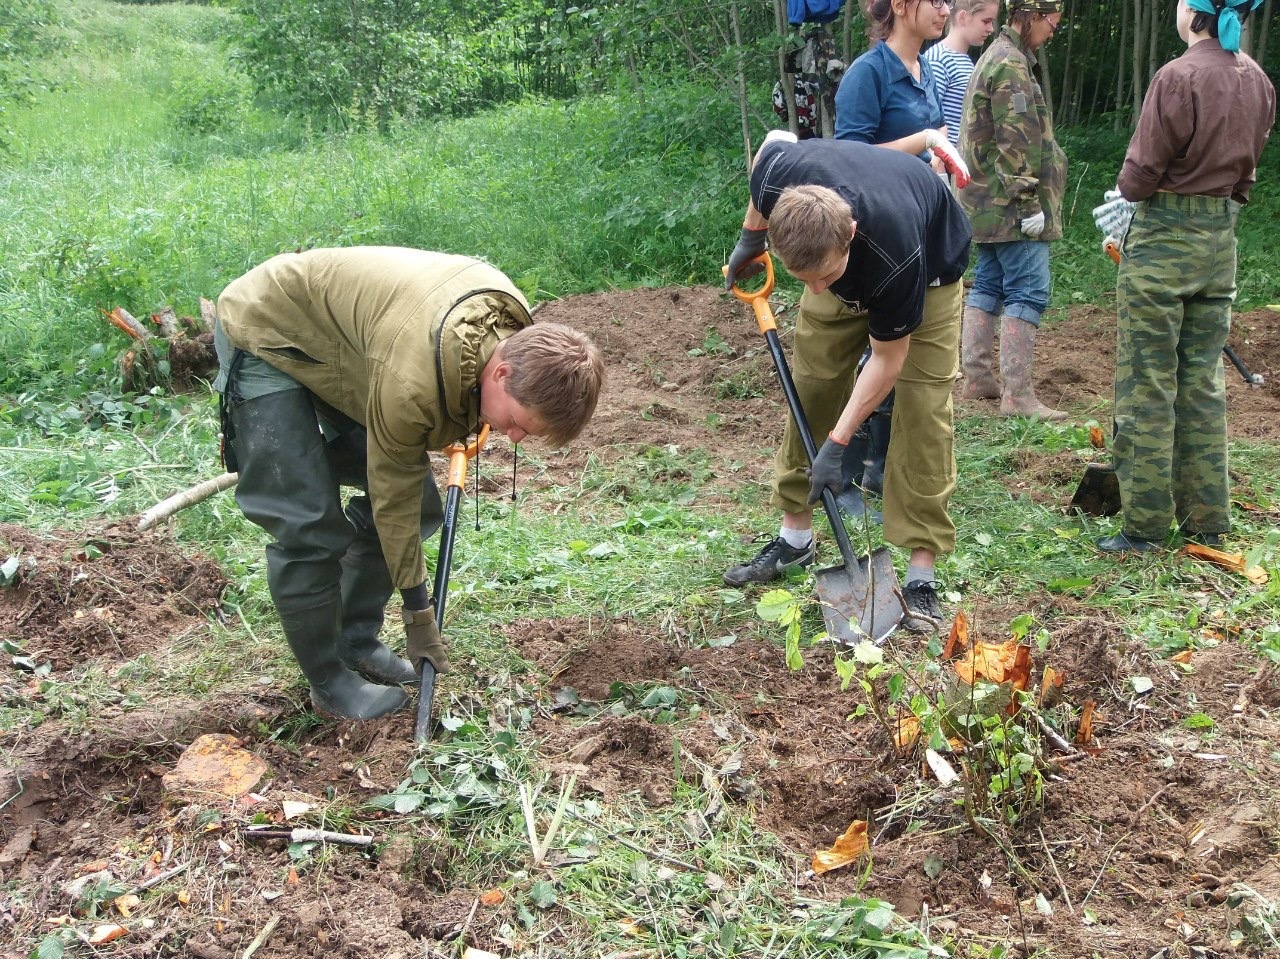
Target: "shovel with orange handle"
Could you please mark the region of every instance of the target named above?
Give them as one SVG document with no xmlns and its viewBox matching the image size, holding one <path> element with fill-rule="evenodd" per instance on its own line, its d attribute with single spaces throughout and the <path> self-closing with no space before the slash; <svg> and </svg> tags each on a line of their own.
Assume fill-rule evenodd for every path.
<svg viewBox="0 0 1280 959">
<path fill-rule="evenodd" d="M 443 522 L 433 587 L 433 598 L 437 628 L 443 633 L 447 592 L 461 496 L 465 484 L 468 461 L 478 455 L 488 439 L 490 427 L 484 423 L 472 444 L 452 443 L 443 451 L 449 458 L 447 489 Z M 428 659 L 423 659 L 415 724 L 414 739 L 421 744 L 431 739 L 431 714 L 435 690 L 436 670 Z"/>
</svg>

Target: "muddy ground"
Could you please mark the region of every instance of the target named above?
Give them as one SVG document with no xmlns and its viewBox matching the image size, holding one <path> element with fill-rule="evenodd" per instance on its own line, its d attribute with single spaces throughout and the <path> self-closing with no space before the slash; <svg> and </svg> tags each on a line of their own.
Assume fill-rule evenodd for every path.
<svg viewBox="0 0 1280 959">
<path fill-rule="evenodd" d="M 713 649 L 683 646 L 653 625 L 630 620 L 519 620 L 494 631 L 535 669 L 523 686 L 540 754 L 553 772 L 578 775 L 578 795 L 669 805 L 677 766 L 695 770 L 714 801 L 747 810 L 797 856 L 797 897 L 835 900 L 852 893 L 878 896 L 964 940 L 1049 946 L 1057 956 L 1233 956 L 1231 890 L 1242 884 L 1280 900 L 1280 814 L 1271 785 L 1280 778 L 1280 681 L 1274 668 L 1252 673 L 1227 624 L 1217 624 L 1222 645 L 1194 653 L 1190 667 L 1151 661 L 1143 641 L 1047 592 L 1029 605 L 1051 631 L 1050 655 L 1033 663 L 1064 671 L 1067 703 L 1097 702 L 1092 754 L 1054 764 L 1042 807 L 1024 817 L 1009 839 L 1021 876 L 993 841 L 966 827 L 954 791 L 936 788 L 915 751 L 898 751 L 878 723 L 849 724 L 829 652 L 813 651 L 803 671 L 789 671 L 777 646 L 743 639 Z M 513 906 L 481 902 L 485 888 L 461 888 L 451 877 L 454 847 L 445 835 L 392 836 L 376 853 L 341 852 L 312 867 L 293 861 L 285 843 L 251 841 L 243 830 L 255 818 L 280 824 L 285 802 L 348 808 L 395 787 L 413 754 L 407 715 L 367 724 L 317 723 L 278 682 L 193 700 L 114 703 L 82 733 L 53 718 L 38 727 L 0 730 L 0 956 L 16 957 L 73 910 L 66 883 L 103 872 L 126 889 L 186 863 L 184 871 L 149 888 L 130 920 L 104 904 L 100 922 L 128 925 L 129 934 L 99 950 L 121 956 L 237 957 L 274 916 L 281 917 L 257 958 L 452 956 L 456 940 L 508 955 Z M 579 297 L 547 304 L 540 315 L 590 331 L 607 353 L 611 384 L 585 437 L 565 454 L 540 454 L 525 479 L 536 509 L 539 490 L 575 483 L 588 459 L 643 462 L 647 450 L 672 447 L 690 454 L 690 468 L 725 499 L 764 479 L 782 420 L 767 354 L 747 310 L 711 288 L 643 290 Z M 22 583 L 0 590 L 0 636 L 22 649 L 0 657 L 0 697 L 12 700 L 52 696 L 44 684 L 89 661 L 114 678 L 145 651 L 159 658 L 209 637 L 226 579 L 216 564 L 162 532 L 139 534 L 119 525 L 37 534 L 16 526 L 0 528 L 0 557 L 22 555 Z M 1037 388 L 1045 401 L 1104 422 L 1114 346 L 1107 312 L 1085 306 L 1044 328 Z M 250 801 L 189 803 L 165 799 L 160 780 L 197 734 L 231 733 L 271 766 L 272 776 Z M 1249 389 L 1228 369 L 1232 436 L 1268 443 L 1280 438 L 1280 315 L 1262 311 L 1237 317 L 1232 343 L 1267 386 Z M 647 712 L 591 714 L 617 684 L 668 683 L 703 708 L 674 732 Z M 872 869 L 863 888 L 858 868 L 813 877 L 805 864 L 858 817 L 871 821 Z M 1059 500 L 1075 480 L 1079 460 L 1027 452 L 1010 486 L 1015 493 Z M 988 599 L 965 605 L 975 624 L 1004 624 L 1029 607 Z M 1181 724 L 1198 712 L 1214 720 L 1213 736 Z M 69 717 L 81 706 L 72 697 L 46 710 Z M 1137 696 L 1128 677 L 1152 677 L 1153 691 Z M 917 641 L 904 634 L 893 641 L 909 653 Z M 958 401 L 960 416 L 985 409 Z M 580 708 L 562 709 L 569 689 Z M 1038 891 L 1053 915 L 1035 909 Z"/>
</svg>

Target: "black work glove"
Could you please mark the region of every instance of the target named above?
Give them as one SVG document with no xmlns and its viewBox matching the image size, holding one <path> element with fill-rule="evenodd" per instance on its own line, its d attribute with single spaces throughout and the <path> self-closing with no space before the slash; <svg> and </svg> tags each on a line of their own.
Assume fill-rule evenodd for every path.
<svg viewBox="0 0 1280 959">
<path fill-rule="evenodd" d="M 729 258 L 726 273 L 726 290 L 730 290 L 736 281 L 755 275 L 765 269 L 762 264 L 750 262 L 766 250 L 767 229 L 754 230 L 743 227 L 741 231 L 740 237 Z"/>
<path fill-rule="evenodd" d="M 812 506 L 821 500 L 824 489 L 829 489 L 833 495 L 839 495 L 843 490 L 845 483 L 843 469 L 843 459 L 847 444 L 841 443 L 829 435 L 814 459 L 808 474 L 811 482 L 808 503 Z"/>
</svg>

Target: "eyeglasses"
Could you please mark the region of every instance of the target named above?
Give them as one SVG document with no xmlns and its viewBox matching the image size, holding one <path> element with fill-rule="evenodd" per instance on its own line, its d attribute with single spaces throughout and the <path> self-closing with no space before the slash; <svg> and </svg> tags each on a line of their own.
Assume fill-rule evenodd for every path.
<svg viewBox="0 0 1280 959">
<path fill-rule="evenodd" d="M 955 4 L 955 0 L 929 0 L 930 5 L 936 10 L 951 9 Z"/>
</svg>

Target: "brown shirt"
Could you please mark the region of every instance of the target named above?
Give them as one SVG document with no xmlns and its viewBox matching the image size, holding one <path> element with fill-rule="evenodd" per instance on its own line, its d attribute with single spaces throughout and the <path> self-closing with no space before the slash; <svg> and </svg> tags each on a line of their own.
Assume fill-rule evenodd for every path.
<svg viewBox="0 0 1280 959">
<path fill-rule="evenodd" d="M 1275 120 L 1275 90 L 1260 66 L 1246 54 L 1225 52 L 1217 39 L 1203 39 L 1157 72 L 1146 94 L 1138 125 L 1127 151 L 1118 184 L 1125 199 L 1141 202 L 1159 191 L 1187 195 L 1228 196 L 1244 204 L 1256 179 L 1257 163 Z"/>
</svg>

